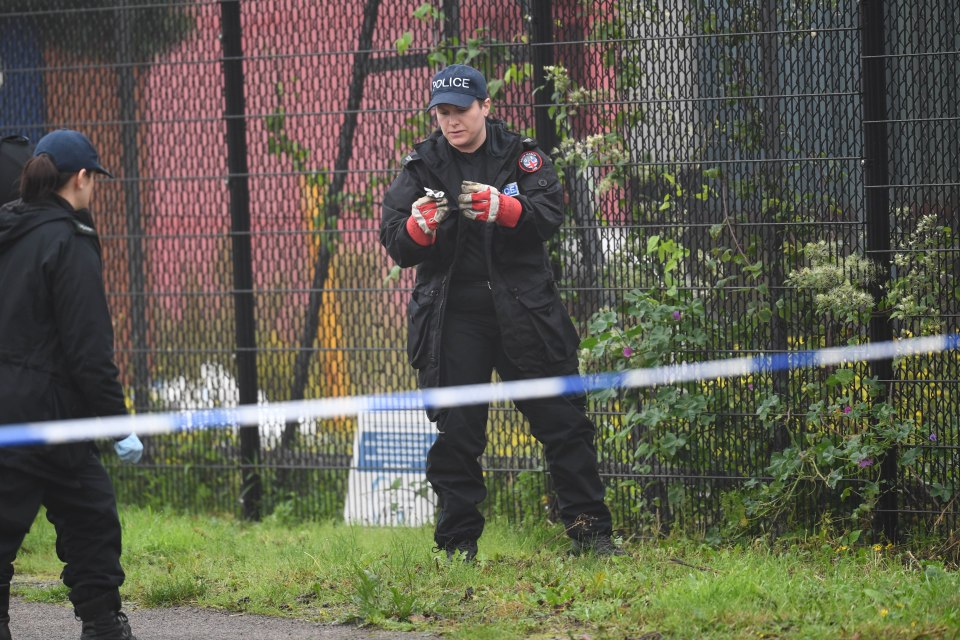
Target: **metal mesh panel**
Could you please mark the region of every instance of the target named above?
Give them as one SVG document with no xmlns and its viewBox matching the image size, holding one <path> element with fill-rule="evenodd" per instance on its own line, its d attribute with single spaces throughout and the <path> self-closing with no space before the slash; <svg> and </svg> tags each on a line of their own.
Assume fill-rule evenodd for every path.
<svg viewBox="0 0 960 640">
<path fill-rule="evenodd" d="M 396 273 L 378 241 L 379 201 L 408 149 L 434 127 L 424 106 L 429 76 L 444 63 L 468 60 L 494 79 L 494 113 L 553 151 L 567 191 L 567 224 L 550 246 L 564 296 L 583 333 L 595 312 L 620 305 L 628 291 L 676 292 L 677 299 L 702 301 L 704 316 L 688 329 L 710 328 L 705 341 L 678 343 L 671 361 L 702 360 L 874 340 L 869 325 L 814 313 L 816 293 L 793 284 L 807 246 L 820 242 L 835 265 L 863 252 L 889 257 L 891 281 L 918 300 L 912 311 L 888 324 L 894 336 L 957 331 L 959 270 L 956 13 L 948 3 L 882 3 L 884 56 L 863 56 L 863 19 L 856 4 L 764 0 L 488 2 L 446 0 L 418 7 L 394 0 L 336 3 L 296 0 L 226 2 L 115 0 L 7 0 L 0 9 L 0 132 L 37 136 L 59 125 L 87 132 L 118 179 L 103 183 L 94 202 L 125 385 L 136 412 L 160 411 L 404 390 L 416 386 L 404 347 L 411 272 Z M 631 391 L 591 402 L 603 470 L 617 523 L 630 530 L 673 521 L 701 528 L 723 523 L 723 493 L 763 474 L 772 454 L 804 434 L 807 397 L 800 390 L 826 381 L 829 371 L 800 371 L 686 386 L 711 398 L 697 429 L 676 425 L 687 441 L 677 456 L 637 454 L 660 437 L 651 429 L 628 429 L 623 406 L 655 406 L 659 390 Z M 122 500 L 200 510 L 240 510 L 254 516 L 285 509 L 305 518 L 342 517 L 358 420 L 312 420 L 148 438 L 145 461 L 137 468 L 112 467 Z M 957 357 L 947 354 L 895 364 L 887 382 L 895 406 L 928 435 L 892 509 L 930 523 L 957 492 Z M 506 403 L 492 410 L 486 459 L 490 513 L 539 519 L 550 509 L 541 451 L 520 414 Z M 883 117 L 865 119 L 864 64 L 883 60 Z M 889 194 L 888 250 L 870 243 L 872 193 Z M 772 394 L 784 399 L 789 418 L 772 430 L 757 417 L 761 403 Z M 872 185 L 863 160 L 885 164 L 888 182 Z M 888 157 L 874 158 L 869 136 L 881 130 Z M 661 256 L 672 249 L 679 257 L 667 272 Z"/>
<path fill-rule="evenodd" d="M 901 284 L 914 303 L 897 321 L 899 331 L 905 335 L 960 331 L 960 238 L 957 234 L 960 205 L 960 173 L 956 140 L 960 139 L 960 110 L 955 99 L 960 68 L 957 33 L 960 22 L 955 9 L 945 6 L 898 3 L 886 8 L 886 49 L 889 84 L 887 138 L 889 148 L 890 244 L 895 282 Z M 926 358 L 912 359 L 896 369 L 893 390 L 905 415 L 915 421 L 922 443 L 917 461 L 907 467 L 900 479 L 900 498 L 894 507 L 905 514 L 904 522 L 940 523 L 955 532 L 958 512 L 949 499 L 958 493 L 956 470 L 960 461 L 960 423 L 958 419 L 958 360 L 955 354 L 943 354 Z"/>
</svg>

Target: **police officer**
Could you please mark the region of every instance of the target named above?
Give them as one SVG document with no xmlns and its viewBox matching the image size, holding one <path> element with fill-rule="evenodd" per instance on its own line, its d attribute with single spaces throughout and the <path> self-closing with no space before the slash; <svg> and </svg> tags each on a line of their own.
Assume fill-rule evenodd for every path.
<svg viewBox="0 0 960 640">
<path fill-rule="evenodd" d="M 415 287 L 408 305 L 408 356 L 422 388 L 489 383 L 494 369 L 504 381 L 577 374 L 579 338 L 553 281 L 545 244 L 560 228 L 563 217 L 562 188 L 550 161 L 533 140 L 508 130 L 502 121 L 489 117 L 491 105 L 484 76 L 472 67 L 454 63 L 433 76 L 429 109 L 433 109 L 440 127 L 403 159 L 403 169 L 384 195 L 380 240 L 400 267 L 417 266 Z M 576 553 L 623 554 L 611 541 L 612 524 L 597 466 L 594 426 L 586 415 L 583 395 L 516 401 L 517 408 L 528 418 L 532 433 L 542 444 L 557 493 L 559 511 Z M 427 413 L 438 425 L 438 436 L 428 455 L 427 477 L 438 497 L 439 510 L 434 542 L 449 555 L 473 559 L 485 520 L 476 506 L 487 496 L 479 460 L 486 446 L 487 404 L 471 404 Z"/>
<path fill-rule="evenodd" d="M 99 174 L 110 176 L 90 141 L 80 132 L 62 129 L 41 137 L 20 178 L 20 198 L 0 208 L 0 341 L 0 424 L 126 414 L 124 397 L 114 360 L 113 331 L 104 290 L 99 239 L 88 208 Z M 120 564 L 121 530 L 113 487 L 94 444 L 88 441 L 68 444 L 0 448 L 0 640 L 9 640 L 9 594 L 16 552 L 43 504 L 56 531 L 58 555 L 65 564 L 62 577 L 82 626 L 81 640 L 116 640 L 133 638 L 118 593 L 125 576 Z M 138 462 L 143 447 L 133 434 L 114 445 L 122 460 Z"/>
</svg>

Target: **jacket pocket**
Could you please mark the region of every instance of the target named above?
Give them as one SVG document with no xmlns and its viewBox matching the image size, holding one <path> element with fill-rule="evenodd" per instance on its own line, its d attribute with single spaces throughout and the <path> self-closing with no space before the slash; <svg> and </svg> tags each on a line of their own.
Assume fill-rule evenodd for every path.
<svg viewBox="0 0 960 640">
<path fill-rule="evenodd" d="M 407 312 L 408 318 L 407 353 L 410 364 L 417 369 L 424 367 L 428 362 L 432 354 L 431 341 L 434 331 L 435 322 L 436 302 L 439 296 L 439 288 L 419 290 L 415 289 L 408 303 Z"/>
<path fill-rule="evenodd" d="M 579 343 L 579 337 L 566 309 L 552 280 L 545 280 L 524 291 L 516 290 L 512 292 L 515 298 L 520 304 L 517 337 L 528 344 L 518 345 L 525 352 L 530 352 L 533 365 L 539 360 L 555 363 L 565 360 L 575 353 Z"/>
<path fill-rule="evenodd" d="M 0 365 L 0 424 L 7 423 L 38 422 L 63 418 L 62 407 L 52 375 L 47 372 L 18 365 L 14 366 Z"/>
</svg>

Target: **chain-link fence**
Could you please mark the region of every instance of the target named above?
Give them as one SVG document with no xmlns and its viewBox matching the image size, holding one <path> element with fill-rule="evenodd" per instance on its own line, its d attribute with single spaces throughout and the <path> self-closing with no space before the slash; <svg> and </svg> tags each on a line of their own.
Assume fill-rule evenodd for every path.
<svg viewBox="0 0 960 640">
<path fill-rule="evenodd" d="M 565 297 L 586 339 L 583 365 L 595 371 L 957 331 L 960 288 L 960 112 L 957 104 L 960 18 L 952 2 L 827 2 L 772 0 L 436 1 L 420 5 L 393 0 L 329 3 L 312 0 L 7 0 L 0 8 L 0 134 L 39 135 L 63 125 L 86 131 L 117 178 L 100 185 L 95 205 L 124 381 L 135 411 L 162 411 L 405 390 L 416 385 L 403 348 L 411 273 L 397 273 L 378 241 L 379 203 L 404 154 L 435 125 L 424 111 L 430 75 L 446 62 L 467 61 L 490 78 L 496 114 L 551 149 L 566 184 L 568 223 L 551 248 Z M 949 354 L 831 370 L 808 370 L 596 396 L 591 404 L 611 506 L 620 525 L 635 530 L 671 522 L 706 528 L 737 522 L 760 503 L 744 489 L 753 477 L 776 483 L 833 451 L 863 474 L 837 473 L 797 495 L 812 518 L 827 503 L 860 496 L 889 533 L 904 519 L 956 530 L 958 483 L 958 357 Z M 347 497 L 358 419 L 308 420 L 149 438 L 142 465 L 113 469 L 122 501 L 192 509 L 341 518 Z M 486 457 L 490 513 L 538 518 L 551 508 L 540 450 L 512 405 L 492 411 Z"/>
</svg>

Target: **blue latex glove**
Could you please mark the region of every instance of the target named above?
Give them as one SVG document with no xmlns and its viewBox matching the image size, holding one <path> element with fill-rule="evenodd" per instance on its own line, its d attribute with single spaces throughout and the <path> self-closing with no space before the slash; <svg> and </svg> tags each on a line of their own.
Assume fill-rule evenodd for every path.
<svg viewBox="0 0 960 640">
<path fill-rule="evenodd" d="M 114 443 L 114 448 L 119 458 L 124 462 L 134 464 L 140 461 L 143 451 L 143 445 L 136 434 L 131 434 L 125 438 Z"/>
</svg>

